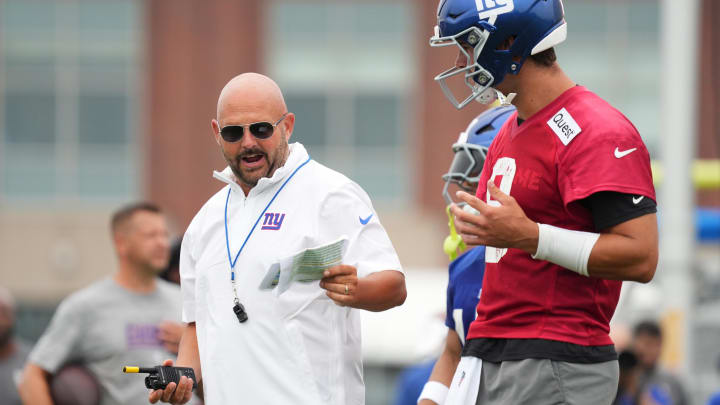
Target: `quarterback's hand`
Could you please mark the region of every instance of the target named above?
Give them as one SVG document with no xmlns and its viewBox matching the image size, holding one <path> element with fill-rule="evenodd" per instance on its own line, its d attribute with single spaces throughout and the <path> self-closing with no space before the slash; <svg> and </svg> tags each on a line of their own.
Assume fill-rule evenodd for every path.
<svg viewBox="0 0 720 405">
<path fill-rule="evenodd" d="M 455 217 L 456 228 L 465 243 L 469 245 L 484 245 L 499 248 L 519 248 L 531 254 L 535 253 L 537 249 L 538 232 L 538 225 L 527 217 L 522 209 L 514 198 L 503 193 L 492 181 L 488 181 L 488 190 L 492 199 L 499 202 L 501 206 L 491 206 L 476 197 L 465 192 L 460 191 L 455 195 L 479 212 L 474 214 L 466 212 L 454 204 L 450 209 Z"/>
<path fill-rule="evenodd" d="M 357 270 L 354 266 L 346 265 L 338 265 L 327 269 L 324 273 L 324 277 L 320 280 L 320 287 L 326 290 L 326 295 L 334 301 L 337 305 L 344 306 L 354 306 L 357 302 L 357 291 L 358 285 Z"/>
<path fill-rule="evenodd" d="M 191 400 L 192 394 L 193 381 L 185 376 L 182 376 L 177 386 L 174 382 L 169 383 L 164 390 L 153 390 L 149 395 L 149 401 L 152 405 L 159 401 L 175 405 L 184 404 Z M 173 360 L 165 360 L 162 365 L 165 366 L 173 366 Z"/>
</svg>

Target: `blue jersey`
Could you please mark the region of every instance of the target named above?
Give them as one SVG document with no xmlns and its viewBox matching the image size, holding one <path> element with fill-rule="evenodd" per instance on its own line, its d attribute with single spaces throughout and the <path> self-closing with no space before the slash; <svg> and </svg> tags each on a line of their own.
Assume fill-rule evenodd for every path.
<svg viewBox="0 0 720 405">
<path fill-rule="evenodd" d="M 445 324 L 456 331 L 463 344 L 470 325 L 476 317 L 476 309 L 480 296 L 485 268 L 485 246 L 476 246 L 449 264 L 449 278 L 447 290 L 447 312 Z"/>
<path fill-rule="evenodd" d="M 431 374 L 435 364 L 435 359 L 429 362 L 407 367 L 398 377 L 396 381 L 395 392 L 395 398 L 394 405 L 416 405 L 425 383 L 429 380 Z"/>
</svg>

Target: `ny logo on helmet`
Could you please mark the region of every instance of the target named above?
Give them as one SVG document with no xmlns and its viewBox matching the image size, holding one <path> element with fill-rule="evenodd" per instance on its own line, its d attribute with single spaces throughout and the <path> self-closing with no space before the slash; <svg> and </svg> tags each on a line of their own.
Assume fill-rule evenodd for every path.
<svg viewBox="0 0 720 405">
<path fill-rule="evenodd" d="M 514 4 L 513 0 L 475 0 L 480 19 L 482 19 L 493 16 L 510 12 L 514 9 Z"/>
</svg>

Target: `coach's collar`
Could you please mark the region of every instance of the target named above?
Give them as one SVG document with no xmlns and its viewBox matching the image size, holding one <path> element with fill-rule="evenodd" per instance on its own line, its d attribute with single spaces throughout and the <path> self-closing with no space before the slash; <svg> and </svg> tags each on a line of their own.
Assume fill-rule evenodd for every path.
<svg viewBox="0 0 720 405">
<path fill-rule="evenodd" d="M 290 153 L 284 165 L 276 170 L 271 178 L 265 177 L 258 180 L 257 185 L 252 188 L 248 196 L 261 193 L 275 184 L 285 179 L 294 169 L 307 160 L 309 156 L 303 145 L 299 141 L 289 145 Z M 222 172 L 213 171 L 213 177 L 221 181 L 230 185 L 233 190 L 244 194 L 242 190 L 237 182 L 234 174 L 228 165 Z"/>
</svg>

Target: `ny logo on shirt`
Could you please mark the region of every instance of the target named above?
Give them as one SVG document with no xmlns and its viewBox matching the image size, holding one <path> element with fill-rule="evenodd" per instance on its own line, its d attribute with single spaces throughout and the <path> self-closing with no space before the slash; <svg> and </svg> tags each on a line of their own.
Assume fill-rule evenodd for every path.
<svg viewBox="0 0 720 405">
<path fill-rule="evenodd" d="M 285 214 L 275 213 L 266 213 L 264 217 L 264 221 L 261 230 L 279 230 L 281 226 L 285 216 Z"/>
<path fill-rule="evenodd" d="M 159 331 L 156 325 L 150 324 L 138 324 L 130 323 L 125 326 L 126 344 L 129 349 L 153 347 L 161 347 L 162 343 L 158 336 Z"/>
</svg>

